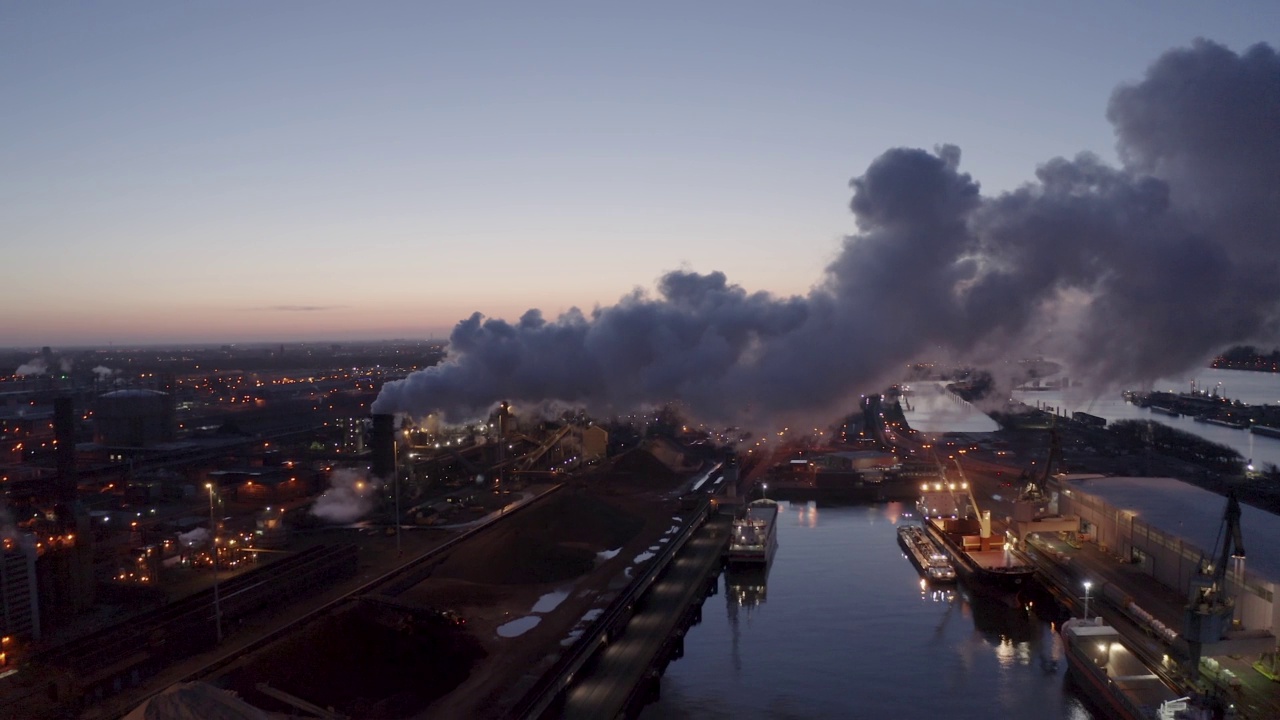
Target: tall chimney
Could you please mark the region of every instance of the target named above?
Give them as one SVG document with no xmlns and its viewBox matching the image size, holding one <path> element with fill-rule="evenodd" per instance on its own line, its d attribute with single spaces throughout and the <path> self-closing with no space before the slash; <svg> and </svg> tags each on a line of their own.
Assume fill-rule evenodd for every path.
<svg viewBox="0 0 1280 720">
<path fill-rule="evenodd" d="M 55 452 L 57 476 L 55 494 L 60 502 L 73 503 L 77 497 L 77 474 L 75 460 L 75 447 L 76 439 L 74 406 L 71 397 L 57 397 L 54 401 L 54 432 L 56 444 Z"/>
<path fill-rule="evenodd" d="M 512 414 L 508 402 L 502 401 L 499 408 L 498 413 L 499 436 L 503 438 L 507 437 L 512 430 L 511 425 L 511 418 Z"/>
<path fill-rule="evenodd" d="M 371 471 L 374 477 L 385 479 L 389 479 L 394 475 L 396 463 L 394 415 L 388 414 L 373 414 L 370 433 L 371 459 Z"/>
</svg>

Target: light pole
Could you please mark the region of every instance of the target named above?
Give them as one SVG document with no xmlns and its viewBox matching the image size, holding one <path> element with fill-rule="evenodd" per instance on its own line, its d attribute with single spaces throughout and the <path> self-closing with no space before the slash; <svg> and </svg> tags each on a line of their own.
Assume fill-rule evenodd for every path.
<svg viewBox="0 0 1280 720">
<path fill-rule="evenodd" d="M 767 483 L 762 483 L 761 487 L 762 491 L 762 499 L 767 499 L 767 487 L 768 487 Z"/>
<path fill-rule="evenodd" d="M 1084 618 L 1088 620 L 1089 614 L 1089 594 L 1092 583 L 1088 580 L 1084 580 L 1083 584 L 1085 592 L 1084 597 Z"/>
<path fill-rule="evenodd" d="M 220 644 L 223 638 L 221 623 L 220 600 L 217 567 L 218 563 L 217 552 L 218 552 L 216 535 L 217 529 L 215 518 L 214 493 L 214 487 L 212 483 L 205 483 L 209 493 L 211 547 L 213 574 L 214 609 L 217 643 Z"/>
</svg>

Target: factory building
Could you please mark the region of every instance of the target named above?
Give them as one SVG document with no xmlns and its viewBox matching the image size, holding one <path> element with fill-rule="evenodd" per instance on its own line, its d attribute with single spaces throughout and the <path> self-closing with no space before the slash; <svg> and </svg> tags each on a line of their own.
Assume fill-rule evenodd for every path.
<svg viewBox="0 0 1280 720">
<path fill-rule="evenodd" d="M 0 552 L 0 635 L 30 640 L 40 640 L 40 622 L 36 568 L 36 553 L 33 541 L 21 542 L 7 537 Z"/>
<path fill-rule="evenodd" d="M 817 454 L 807 461 L 809 468 L 814 471 L 823 472 L 850 472 L 883 471 L 897 469 L 900 464 L 898 457 L 891 453 L 871 451 L 843 451 L 829 453 Z"/>
<path fill-rule="evenodd" d="M 158 390 L 135 388 L 115 391 L 101 395 L 97 401 L 94 416 L 94 443 L 109 447 L 146 447 L 174 441 L 175 437 L 174 407 L 172 395 Z"/>
<path fill-rule="evenodd" d="M 1224 497 L 1173 478 L 1080 476 L 1065 476 L 1060 482 L 1059 510 L 1062 514 L 1080 517 L 1082 533 L 1102 548 L 1131 563 L 1160 582 L 1188 597 L 1204 563 L 1214 561 L 1214 554 L 1223 547 L 1223 516 L 1228 501 Z M 1280 547 L 1271 540 L 1280 536 L 1280 516 L 1243 504 L 1240 525 L 1248 555 L 1227 568 L 1225 584 L 1235 601 L 1234 618 L 1239 629 L 1246 631 L 1258 641 L 1248 652 L 1268 652 L 1276 649 L 1275 629 L 1280 622 L 1280 606 L 1274 601 L 1280 578 Z"/>
<path fill-rule="evenodd" d="M 574 426 L 570 433 L 573 442 L 581 448 L 581 458 L 585 461 L 589 461 L 606 458 L 607 454 L 609 436 L 607 431 L 595 425 L 584 427 Z"/>
</svg>

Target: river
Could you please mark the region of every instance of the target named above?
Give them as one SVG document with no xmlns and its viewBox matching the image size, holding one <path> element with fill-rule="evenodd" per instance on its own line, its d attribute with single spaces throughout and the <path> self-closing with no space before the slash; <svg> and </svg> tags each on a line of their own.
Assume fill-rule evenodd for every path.
<svg viewBox="0 0 1280 720">
<path fill-rule="evenodd" d="M 897 546 L 896 527 L 913 521 L 909 505 L 825 506 L 785 503 L 779 518 L 779 548 L 760 596 L 732 575 L 719 578 L 719 594 L 706 600 L 701 623 L 688 630 L 683 657 L 669 665 L 661 682 L 661 697 L 642 712 L 642 720 L 746 718 L 839 718 L 1091 720 L 1098 717 L 1066 677 L 1061 644 L 1051 624 L 1036 615 L 971 596 L 961 584 L 952 592 L 921 588 L 919 575 Z M 1258 463 L 1280 462 L 1280 441 L 1182 418 L 1159 416 L 1124 402 L 1119 393 L 1104 398 L 1064 397 L 1060 390 L 1016 393 L 1024 401 L 1089 412 L 1109 419 L 1150 418 L 1231 446 Z M 922 383 L 915 386 L 908 423 L 931 432 L 995 430 L 994 424 L 976 409 Z M 1221 385 L 1222 395 L 1252 404 L 1280 402 L 1280 375 L 1204 368 L 1194 374 L 1202 389 Z M 1156 383 L 1156 389 L 1189 389 L 1190 376 Z"/>
<path fill-rule="evenodd" d="M 1126 402 L 1118 391 L 1094 399 L 1082 390 L 1070 389 L 1064 393 L 1060 390 L 1018 391 L 1013 394 L 1015 398 L 1031 406 L 1042 405 L 1059 408 L 1067 413 L 1083 411 L 1114 421 L 1124 419 L 1153 420 L 1236 449 L 1243 458 L 1252 460 L 1259 468 L 1268 463 L 1280 465 L 1280 439 L 1259 436 L 1244 430 L 1197 422 L 1192 418 L 1184 416 L 1177 418 L 1152 412 Z M 1188 391 L 1194 379 L 1202 390 L 1212 390 L 1216 387 L 1223 397 L 1253 405 L 1280 403 L 1280 374 L 1204 368 L 1188 374 L 1184 377 L 1157 381 L 1152 389 L 1176 392 Z"/>
<path fill-rule="evenodd" d="M 684 657 L 670 664 L 661 682 L 661 699 L 647 707 L 640 718 L 865 718 L 1089 720 L 1096 717 L 1065 678 L 1066 664 L 1059 639 L 1049 623 L 1030 613 L 971 596 L 961 585 L 953 591 L 922 590 L 918 573 L 897 544 L 896 526 L 911 521 L 909 504 L 834 507 L 784 502 L 779 519 L 779 547 L 767 579 L 764 597 L 757 605 L 738 594 L 736 576 L 721 576 L 719 594 L 705 600 L 702 622 L 687 632 Z"/>
</svg>

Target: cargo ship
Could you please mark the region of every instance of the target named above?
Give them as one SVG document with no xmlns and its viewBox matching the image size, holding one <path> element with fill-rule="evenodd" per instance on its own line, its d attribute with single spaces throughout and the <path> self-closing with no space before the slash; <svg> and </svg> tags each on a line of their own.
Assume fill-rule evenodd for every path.
<svg viewBox="0 0 1280 720">
<path fill-rule="evenodd" d="M 929 536 L 952 562 L 957 573 L 975 590 L 988 590 L 998 594 L 1015 594 L 1026 588 L 1036 572 L 1030 561 L 1017 550 L 1003 523 L 993 520 L 989 511 L 980 511 L 967 482 L 924 483 L 917 507 L 924 521 L 924 527 Z"/>
<path fill-rule="evenodd" d="M 1249 427 L 1247 422 L 1229 420 L 1203 415 L 1198 415 L 1193 419 L 1197 422 L 1209 424 L 1236 429 L 1244 429 Z"/>
<path fill-rule="evenodd" d="M 735 520 L 732 527 L 730 541 L 724 557 L 731 566 L 756 566 L 767 567 L 772 560 L 777 546 L 776 527 L 779 510 L 778 504 L 774 500 L 762 499 L 751 502 L 747 507 L 744 516 Z"/>
<path fill-rule="evenodd" d="M 951 563 L 926 534 L 922 526 L 906 525 L 898 529 L 899 542 L 908 557 L 926 579 L 935 584 L 955 583 L 957 573 Z"/>
<path fill-rule="evenodd" d="M 1073 619 L 1064 623 L 1061 632 L 1070 671 L 1077 684 L 1092 701 L 1111 716 L 1125 720 L 1155 720 L 1165 718 L 1204 717 L 1187 697 L 1182 697 L 1139 659 L 1115 628 L 1100 623 L 1100 619 L 1089 620 Z"/>
<path fill-rule="evenodd" d="M 1280 428 L 1261 425 L 1254 425 L 1250 427 L 1250 433 L 1273 438 L 1280 438 Z"/>
</svg>

